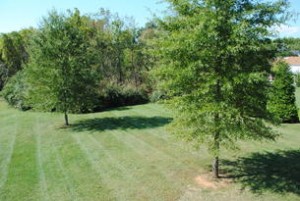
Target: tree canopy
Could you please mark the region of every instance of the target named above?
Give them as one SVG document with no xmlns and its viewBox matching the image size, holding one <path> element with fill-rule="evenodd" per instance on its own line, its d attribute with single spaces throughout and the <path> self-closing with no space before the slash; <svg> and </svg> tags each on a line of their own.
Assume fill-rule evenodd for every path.
<svg viewBox="0 0 300 201">
<path fill-rule="evenodd" d="M 32 103 L 38 106 L 53 109 L 60 110 L 65 113 L 65 122 L 68 126 L 68 118 L 67 114 L 72 110 L 78 110 L 89 109 L 89 104 L 95 94 L 94 87 L 95 81 L 93 72 L 93 55 L 90 50 L 89 40 L 86 37 L 84 23 L 77 9 L 73 12 L 70 11 L 68 16 L 60 14 L 55 11 L 50 12 L 48 17 L 44 19 L 42 26 L 40 31 L 34 39 L 34 45 L 31 54 L 31 61 L 28 66 L 27 72 L 30 85 L 30 99 Z"/>
</svg>

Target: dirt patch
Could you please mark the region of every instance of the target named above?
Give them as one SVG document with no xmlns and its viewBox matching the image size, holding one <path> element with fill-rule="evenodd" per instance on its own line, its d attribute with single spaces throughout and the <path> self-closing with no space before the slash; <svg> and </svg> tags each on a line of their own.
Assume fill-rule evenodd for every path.
<svg viewBox="0 0 300 201">
<path fill-rule="evenodd" d="M 198 186 L 202 188 L 211 189 L 216 189 L 225 187 L 229 185 L 230 185 L 231 181 L 229 179 L 219 178 L 221 179 L 216 179 L 214 178 L 210 175 L 200 175 L 196 177 L 195 176 L 195 181 Z"/>
<path fill-rule="evenodd" d="M 216 183 L 214 181 L 210 181 L 209 179 L 202 175 L 203 176 L 198 176 L 195 178 L 195 182 L 201 187 L 215 189 L 217 188 Z"/>
</svg>

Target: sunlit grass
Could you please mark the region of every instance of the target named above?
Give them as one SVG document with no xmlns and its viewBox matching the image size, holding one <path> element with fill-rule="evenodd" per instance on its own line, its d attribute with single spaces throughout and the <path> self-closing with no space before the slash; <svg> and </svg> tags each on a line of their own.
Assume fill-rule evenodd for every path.
<svg viewBox="0 0 300 201">
<path fill-rule="evenodd" d="M 204 147 L 197 151 L 186 144 L 177 140 L 166 131 L 165 127 L 172 119 L 171 115 L 160 105 L 152 104 L 130 107 L 95 114 L 75 115 L 70 116 L 71 127 L 63 128 L 63 115 L 28 112 L 21 112 L 10 108 L 1 101 L 0 111 L 0 200 L 22 201 L 27 200 L 53 200 L 57 201 L 72 200 L 122 200 L 126 201 L 145 200 L 170 200 L 267 200 L 294 200 L 299 199 L 299 191 L 295 190 L 300 183 L 290 184 L 299 178 L 299 162 L 281 164 L 287 159 L 295 159 L 299 154 L 300 137 L 299 133 L 300 125 L 284 125 L 278 128 L 283 134 L 277 142 L 241 142 L 241 150 L 237 152 L 225 151 L 222 156 L 222 171 L 233 178 L 222 179 L 219 183 L 209 179 L 216 187 L 212 188 L 197 182 L 196 177 L 208 178 L 211 158 Z M 282 178 L 278 180 L 267 180 L 265 184 L 271 181 L 281 181 L 279 185 L 261 185 L 268 177 L 261 175 L 268 166 L 260 172 L 261 167 L 251 166 L 250 170 L 244 166 L 251 160 L 261 165 L 264 160 L 273 167 L 271 176 Z M 255 172 L 257 175 L 250 181 L 250 174 Z M 237 178 L 238 174 L 245 174 L 244 179 Z M 275 165 L 272 160 L 279 161 Z M 290 174 L 286 173 L 282 168 L 286 169 Z M 286 185 L 288 188 L 280 187 Z M 256 192 L 253 187 L 258 188 Z"/>
<path fill-rule="evenodd" d="M 296 102 L 299 109 L 300 111 L 300 87 L 296 88 Z"/>
</svg>

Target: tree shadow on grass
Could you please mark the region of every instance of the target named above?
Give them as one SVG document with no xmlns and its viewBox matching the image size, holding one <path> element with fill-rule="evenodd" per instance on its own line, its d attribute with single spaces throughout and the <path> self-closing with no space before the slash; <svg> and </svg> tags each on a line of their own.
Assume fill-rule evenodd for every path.
<svg viewBox="0 0 300 201">
<path fill-rule="evenodd" d="M 262 193 L 265 191 L 269 191 L 277 193 L 292 193 L 300 195 L 300 150 L 289 150 L 287 151 L 283 151 L 260 153 L 254 153 L 248 157 L 240 158 L 236 162 L 230 161 L 222 161 L 226 172 L 237 182 L 241 183 L 243 188 L 250 188 L 250 190 L 256 193 Z"/>
<path fill-rule="evenodd" d="M 172 118 L 158 117 L 152 117 L 146 118 L 148 117 L 132 116 L 125 116 L 123 117 L 114 117 L 98 118 L 83 120 L 76 123 L 71 126 L 71 129 L 78 132 L 83 131 L 97 131 L 114 130 L 119 129 L 123 130 L 130 129 L 143 129 L 161 127 L 171 122 Z"/>
</svg>

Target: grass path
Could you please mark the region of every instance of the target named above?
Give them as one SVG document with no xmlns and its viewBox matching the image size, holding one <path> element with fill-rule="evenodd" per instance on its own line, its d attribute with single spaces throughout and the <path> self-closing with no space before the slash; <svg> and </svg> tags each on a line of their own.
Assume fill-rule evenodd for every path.
<svg viewBox="0 0 300 201">
<path fill-rule="evenodd" d="M 257 177 L 250 177 L 258 183 L 252 183 L 249 176 L 241 180 L 231 180 L 217 188 L 208 188 L 199 184 L 195 178 L 207 174 L 211 159 L 204 147 L 197 152 L 184 143 L 178 141 L 168 134 L 165 127 L 171 120 L 170 114 L 160 105 L 151 104 L 131 107 L 94 114 L 78 115 L 70 115 L 72 127 L 68 128 L 62 128 L 63 119 L 61 115 L 30 112 L 19 112 L 0 102 L 0 201 L 30 201 L 34 200 L 55 201 L 90 201 L 106 200 L 119 201 L 138 201 L 151 200 L 155 201 L 226 200 L 273 200 L 299 200 L 300 191 L 296 190 L 295 186 L 300 185 L 294 180 L 299 178 L 300 162 L 296 161 L 294 165 L 285 161 L 288 169 L 292 169 L 292 175 L 288 175 L 284 172 L 274 172 L 275 176 L 282 176 L 282 180 L 273 180 L 288 187 L 279 192 L 281 188 L 273 185 L 265 186 L 261 184 L 256 187 L 263 191 L 258 194 L 253 191 L 253 185 L 261 182 L 265 179 L 259 170 L 254 168 L 250 170 L 257 173 Z M 235 153 L 226 151 L 222 157 L 224 170 L 234 174 L 247 173 L 243 165 L 248 159 L 260 164 L 262 158 L 275 168 L 280 168 L 270 162 L 284 155 L 289 159 L 298 156 L 300 140 L 299 125 L 284 125 L 278 128 L 283 134 L 278 142 L 258 143 L 260 142 L 241 143 L 242 151 Z M 253 158 L 252 153 L 266 153 L 266 151 L 274 153 L 276 158 L 268 161 L 264 154 Z M 241 160 L 235 160 L 238 156 Z M 234 167 L 240 166 L 240 169 Z"/>
</svg>

